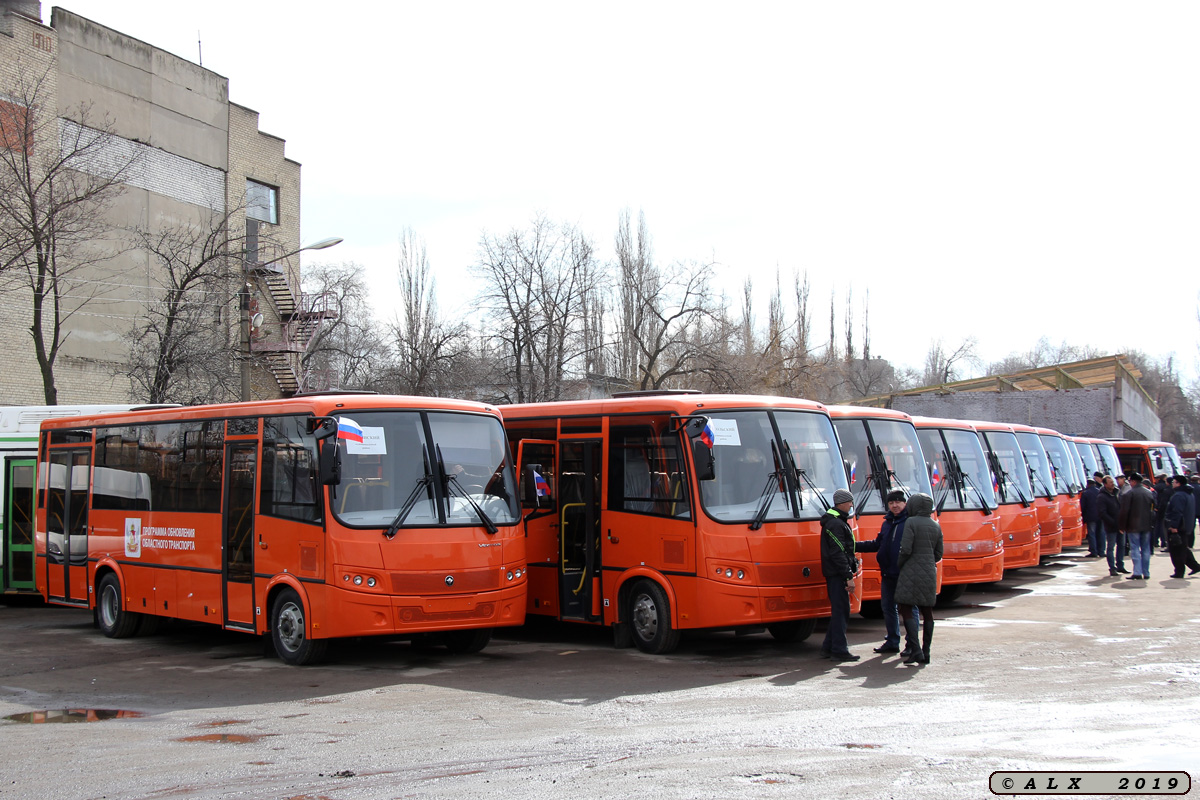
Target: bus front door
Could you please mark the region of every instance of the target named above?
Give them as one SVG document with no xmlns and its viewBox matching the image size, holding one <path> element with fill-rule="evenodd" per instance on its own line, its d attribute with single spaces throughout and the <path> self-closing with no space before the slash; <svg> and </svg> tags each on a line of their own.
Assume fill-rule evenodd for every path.
<svg viewBox="0 0 1200 800">
<path fill-rule="evenodd" d="M 90 462 L 90 450 L 60 450 L 51 450 L 49 458 L 48 490 L 46 494 L 47 568 L 48 599 L 60 603 L 88 607 L 88 490 Z"/>
<path fill-rule="evenodd" d="M 593 607 L 593 598 L 599 596 L 598 578 L 602 574 L 600 540 L 600 514 L 599 499 L 602 461 L 600 440 L 560 440 L 558 488 L 560 525 L 559 583 L 560 619 L 594 621 L 601 618 Z"/>
<path fill-rule="evenodd" d="M 3 510 L 4 539 L 3 544 L 3 572 L 0 581 L 0 590 L 31 591 L 36 589 L 34 577 L 34 541 L 33 537 L 34 485 L 36 458 L 8 458 L 5 464 Z"/>
<path fill-rule="evenodd" d="M 226 628 L 255 631 L 254 564 L 254 531 L 257 443 L 247 442 L 226 445 L 225 505 L 223 524 L 223 578 Z"/>
</svg>

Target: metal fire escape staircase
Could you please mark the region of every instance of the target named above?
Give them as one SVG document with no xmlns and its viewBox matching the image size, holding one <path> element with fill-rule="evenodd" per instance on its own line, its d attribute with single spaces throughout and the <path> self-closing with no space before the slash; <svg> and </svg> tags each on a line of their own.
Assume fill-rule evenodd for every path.
<svg viewBox="0 0 1200 800">
<path fill-rule="evenodd" d="M 251 351 L 260 356 L 274 377 L 283 396 L 290 396 L 301 390 L 303 379 L 300 371 L 301 359 L 313 343 L 325 320 L 337 315 L 323 303 L 309 303 L 303 295 L 295 293 L 285 273 L 275 264 L 251 265 L 261 285 L 267 289 L 279 318 L 279 336 L 252 337 Z"/>
</svg>

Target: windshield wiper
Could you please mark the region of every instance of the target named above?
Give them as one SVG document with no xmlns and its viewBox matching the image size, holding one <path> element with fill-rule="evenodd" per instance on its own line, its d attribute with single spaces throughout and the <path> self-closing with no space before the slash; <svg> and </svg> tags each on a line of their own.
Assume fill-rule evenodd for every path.
<svg viewBox="0 0 1200 800">
<path fill-rule="evenodd" d="M 762 526 L 773 500 L 774 493 L 772 489 L 774 484 L 774 492 L 781 491 L 779 484 L 782 470 L 777 444 L 772 440 L 771 444 L 775 470 L 767 474 L 767 481 L 760 496 L 759 506 L 749 526 L 750 530 L 759 530 Z M 787 499 L 785 494 L 785 508 L 787 505 Z"/>
<path fill-rule="evenodd" d="M 424 471 L 424 475 L 416 480 L 416 484 L 403 504 L 393 521 L 383 532 L 384 537 L 390 540 L 396 535 L 401 525 L 417 502 L 421 490 L 425 488 L 427 495 L 432 487 L 433 477 L 430 473 L 428 454 L 426 447 L 422 447 L 422 456 Z"/>
<path fill-rule="evenodd" d="M 789 467 L 794 473 L 813 493 L 820 501 L 826 512 L 832 507 L 826 501 L 823 494 L 808 475 L 806 471 L 798 467 L 795 463 L 794 456 L 792 455 L 788 441 L 784 439 L 784 448 L 789 463 Z M 803 509 L 802 500 L 802 492 L 798 492 L 798 501 L 801 510 Z"/>
<path fill-rule="evenodd" d="M 481 508 L 459 484 L 456 475 L 447 474 L 439 444 L 435 445 L 438 468 L 442 476 L 443 484 L 446 488 L 448 496 L 451 488 L 457 490 L 458 496 L 466 501 L 475 512 L 489 534 L 495 535 L 498 531 L 498 527 Z"/>
<path fill-rule="evenodd" d="M 985 497 L 982 493 L 980 488 L 974 483 L 969 474 L 963 471 L 956 455 L 950 454 L 954 462 L 954 469 L 961 478 L 963 485 L 971 489 L 977 496 L 981 505 L 983 513 L 987 515 L 992 513 Z"/>
<path fill-rule="evenodd" d="M 1030 466 L 1029 471 L 1031 479 L 1035 481 L 1036 484 L 1040 484 L 1042 488 L 1046 493 L 1046 498 L 1050 499 L 1054 497 L 1054 494 L 1041 477 L 1036 468 Z"/>
</svg>

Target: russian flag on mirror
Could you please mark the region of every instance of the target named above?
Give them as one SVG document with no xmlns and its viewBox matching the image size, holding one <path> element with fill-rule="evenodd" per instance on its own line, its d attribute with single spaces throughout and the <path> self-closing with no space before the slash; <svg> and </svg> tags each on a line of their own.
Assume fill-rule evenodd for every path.
<svg viewBox="0 0 1200 800">
<path fill-rule="evenodd" d="M 931 481 L 934 486 L 938 485 L 940 481 L 940 472 L 937 463 L 935 462 L 932 470 Z"/>
<path fill-rule="evenodd" d="M 534 471 L 534 481 L 537 497 L 544 497 L 549 495 L 549 487 L 548 483 L 542 475 L 536 471 Z"/>
<path fill-rule="evenodd" d="M 346 417 L 338 417 L 338 431 L 337 438 L 341 440 L 363 443 L 363 432 L 360 426 L 354 421 Z"/>
<path fill-rule="evenodd" d="M 711 448 L 714 446 L 715 438 L 714 432 L 710 424 L 706 422 L 705 426 L 700 436 L 701 441 L 708 447 Z"/>
</svg>

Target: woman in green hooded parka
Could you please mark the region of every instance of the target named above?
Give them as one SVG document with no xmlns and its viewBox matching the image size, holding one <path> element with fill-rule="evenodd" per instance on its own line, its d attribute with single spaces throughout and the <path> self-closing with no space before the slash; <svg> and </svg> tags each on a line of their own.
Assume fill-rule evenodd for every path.
<svg viewBox="0 0 1200 800">
<path fill-rule="evenodd" d="M 909 518 L 904 530 L 899 555 L 899 572 L 894 596 L 906 629 L 906 648 L 910 653 L 904 664 L 927 664 L 930 660 L 930 647 L 934 628 L 933 607 L 936 602 L 936 564 L 943 556 L 943 537 L 939 524 L 932 519 L 933 499 L 928 494 L 916 493 L 909 499 L 907 507 Z M 918 626 L 912 611 L 914 606 L 919 607 L 923 630 L 922 642 L 918 644 Z"/>
</svg>

